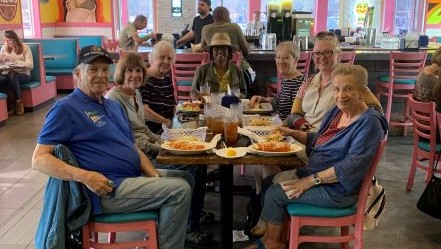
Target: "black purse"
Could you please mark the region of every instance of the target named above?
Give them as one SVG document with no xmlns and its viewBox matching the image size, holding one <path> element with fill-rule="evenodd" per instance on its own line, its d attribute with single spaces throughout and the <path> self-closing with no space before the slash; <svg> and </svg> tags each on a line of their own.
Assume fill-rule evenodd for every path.
<svg viewBox="0 0 441 249">
<path fill-rule="evenodd" d="M 436 171 L 441 154 L 441 152 L 437 160 L 434 168 L 434 172 L 424 191 L 419 199 L 417 203 L 417 208 L 423 212 L 435 218 L 441 219 L 441 178 L 436 176 Z"/>
</svg>

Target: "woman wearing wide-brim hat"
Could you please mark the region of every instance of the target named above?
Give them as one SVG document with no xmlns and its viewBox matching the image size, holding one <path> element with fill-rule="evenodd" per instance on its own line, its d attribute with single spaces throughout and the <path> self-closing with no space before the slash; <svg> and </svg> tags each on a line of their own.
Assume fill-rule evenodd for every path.
<svg viewBox="0 0 441 249">
<path fill-rule="evenodd" d="M 212 93 L 223 92 L 227 92 L 229 84 L 229 88 L 239 88 L 242 96 L 246 96 L 246 92 L 247 90 L 242 71 L 238 66 L 231 62 L 232 57 L 237 48 L 231 44 L 230 36 L 226 33 L 217 33 L 213 35 L 210 45 L 205 48 L 206 51 L 209 51 L 210 59 L 209 63 L 199 66 L 196 71 L 192 86 L 192 91 L 197 99 L 202 99 L 199 92 L 201 86 L 207 84 L 210 86 L 210 90 Z"/>
</svg>

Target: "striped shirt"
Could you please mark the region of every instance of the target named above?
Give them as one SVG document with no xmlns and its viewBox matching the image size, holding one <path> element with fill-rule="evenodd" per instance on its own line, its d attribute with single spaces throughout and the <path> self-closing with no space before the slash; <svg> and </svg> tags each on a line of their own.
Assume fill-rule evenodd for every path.
<svg viewBox="0 0 441 249">
<path fill-rule="evenodd" d="M 148 76 L 145 83 L 138 89 L 141 93 L 142 99 L 143 104 L 147 104 L 149 107 L 151 109 L 160 115 L 167 119 L 172 119 L 174 115 L 174 109 L 176 105 L 172 80 L 170 76 L 166 76 L 162 79 L 156 78 L 152 76 Z M 161 124 L 153 122 L 147 121 L 146 123 L 152 132 L 157 133 L 161 130 Z"/>
<path fill-rule="evenodd" d="M 281 89 L 278 94 L 274 99 L 275 101 L 275 105 L 277 108 L 277 112 L 282 120 L 285 120 L 287 116 L 291 113 L 292 106 L 295 98 L 299 89 L 303 82 L 306 78 L 303 74 L 292 79 L 283 79 Z"/>
</svg>

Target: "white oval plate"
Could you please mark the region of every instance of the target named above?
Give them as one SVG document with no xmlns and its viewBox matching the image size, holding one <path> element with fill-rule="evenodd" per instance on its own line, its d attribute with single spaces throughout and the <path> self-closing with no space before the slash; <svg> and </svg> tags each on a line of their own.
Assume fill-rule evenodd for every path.
<svg viewBox="0 0 441 249">
<path fill-rule="evenodd" d="M 236 156 L 231 157 L 226 155 L 226 148 L 220 149 L 215 151 L 216 155 L 217 155 L 221 157 L 228 158 L 237 158 L 245 156 L 247 152 L 247 147 L 239 147 L 235 148 L 231 148 L 234 149 L 236 152 Z"/>
<path fill-rule="evenodd" d="M 296 144 L 290 144 L 290 149 L 292 150 L 285 152 L 276 152 L 262 151 L 255 149 L 254 145 L 253 144 L 248 147 L 248 148 L 251 154 L 252 153 L 265 156 L 285 156 L 294 154 L 297 152 L 301 151 L 303 148 L 300 146 Z"/>
<path fill-rule="evenodd" d="M 204 145 L 204 149 L 196 150 L 183 150 L 171 148 L 168 143 L 169 142 L 163 142 L 165 143 L 161 144 L 161 148 L 171 152 L 171 153 L 185 155 L 200 154 L 205 153 L 215 147 L 215 145 L 209 143 L 203 142 L 193 142 L 195 143 Z"/>
</svg>

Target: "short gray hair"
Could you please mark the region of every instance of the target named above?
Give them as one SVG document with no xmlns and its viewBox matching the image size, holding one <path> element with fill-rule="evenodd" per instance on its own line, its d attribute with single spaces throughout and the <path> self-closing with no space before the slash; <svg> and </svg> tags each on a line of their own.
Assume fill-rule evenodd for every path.
<svg viewBox="0 0 441 249">
<path fill-rule="evenodd" d="M 290 41 L 286 41 L 279 43 L 276 48 L 276 56 L 278 52 L 283 49 L 286 49 L 291 56 L 295 59 L 297 59 L 299 56 L 300 52 L 299 48 L 294 42 Z"/>
<path fill-rule="evenodd" d="M 360 87 L 364 89 L 367 88 L 368 84 L 368 75 L 367 70 L 363 67 L 359 65 L 341 64 L 339 64 L 333 71 L 331 75 L 331 80 L 333 80 L 335 76 L 340 75 L 348 75 L 353 76 L 356 80 L 357 78 L 357 83 Z"/>
<path fill-rule="evenodd" d="M 158 55 L 157 56 L 158 51 L 163 49 L 165 50 L 172 51 L 172 63 L 174 63 L 176 59 L 176 54 L 173 46 L 170 42 L 164 41 L 159 41 L 154 45 L 153 50 L 149 53 L 148 57 L 150 64 L 156 59 Z"/>
</svg>

